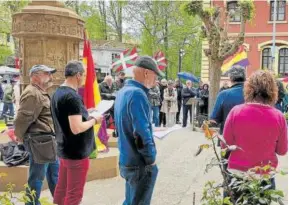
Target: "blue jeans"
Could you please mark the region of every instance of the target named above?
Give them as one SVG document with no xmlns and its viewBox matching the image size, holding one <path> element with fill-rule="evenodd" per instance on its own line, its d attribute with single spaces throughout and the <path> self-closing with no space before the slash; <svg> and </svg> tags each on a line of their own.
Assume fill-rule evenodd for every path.
<svg viewBox="0 0 289 205">
<path fill-rule="evenodd" d="M 31 202 L 30 203 L 26 203 L 26 205 L 40 205 L 39 199 L 42 188 L 43 182 L 45 177 L 45 175 L 47 180 L 50 192 L 51 192 L 52 196 L 54 195 L 54 191 L 58 180 L 59 162 L 58 160 L 52 163 L 40 164 L 35 163 L 32 158 L 31 156 L 30 159 L 28 185 L 31 190 L 35 190 L 35 198 L 34 196 L 35 203 Z"/>
<path fill-rule="evenodd" d="M 13 103 L 6 103 L 4 102 L 3 110 L 2 113 L 1 118 L 3 119 L 5 114 L 6 114 L 9 109 L 9 116 L 12 116 L 13 118 L 14 114 L 14 108 Z"/>
<path fill-rule="evenodd" d="M 138 166 L 132 167 L 128 167 L 120 165 L 120 175 L 126 180 L 125 191 L 125 200 L 122 205 L 148 205 L 150 204 L 154 188 L 158 173 L 158 169 L 156 165 Z"/>
<path fill-rule="evenodd" d="M 158 106 L 152 106 L 152 110 L 153 116 L 152 114 L 153 118 L 153 124 L 156 126 L 154 127 L 159 127 L 159 121 L 160 107 Z"/>
</svg>

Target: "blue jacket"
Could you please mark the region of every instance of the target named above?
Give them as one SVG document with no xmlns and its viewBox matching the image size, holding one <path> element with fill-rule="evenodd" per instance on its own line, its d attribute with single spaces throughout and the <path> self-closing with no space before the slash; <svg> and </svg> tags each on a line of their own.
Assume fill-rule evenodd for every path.
<svg viewBox="0 0 289 205">
<path fill-rule="evenodd" d="M 116 129 L 118 137 L 118 145 L 120 153 L 119 161 L 120 165 L 129 166 L 140 166 L 149 165 L 155 162 L 156 154 L 156 150 L 152 132 L 152 126 L 150 121 L 151 117 L 151 106 L 148 99 L 147 95 L 149 90 L 141 84 L 136 81 L 132 80 L 128 80 L 122 89 L 118 91 L 115 102 L 114 110 L 115 116 L 115 121 Z"/>
<path fill-rule="evenodd" d="M 223 130 L 226 119 L 229 113 L 232 109 L 234 106 L 245 103 L 244 102 L 244 96 L 243 92 L 244 84 L 242 83 L 237 83 L 230 88 L 222 91 L 218 94 L 214 108 L 212 113 L 210 117 L 210 119 L 215 120 L 216 122 L 221 124 L 220 130 L 220 134 L 223 134 Z"/>
</svg>

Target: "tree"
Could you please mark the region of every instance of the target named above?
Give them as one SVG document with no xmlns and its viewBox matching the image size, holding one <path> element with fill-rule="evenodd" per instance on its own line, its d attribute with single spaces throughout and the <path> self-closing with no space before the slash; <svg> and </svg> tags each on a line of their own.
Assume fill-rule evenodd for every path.
<svg viewBox="0 0 289 205">
<path fill-rule="evenodd" d="M 252 0 L 244 0 L 238 1 L 240 16 L 241 14 L 241 20 L 240 31 L 238 37 L 231 39 L 227 36 L 228 27 L 228 23 L 229 19 L 233 13 L 225 12 L 221 12 L 221 9 L 217 7 L 203 8 L 203 0 L 196 1 L 192 1 L 186 4 L 184 9 L 189 15 L 194 16 L 199 16 L 203 23 L 202 32 L 204 37 L 207 38 L 209 44 L 209 48 L 204 50 L 205 55 L 209 58 L 209 77 L 210 83 L 209 110 L 210 114 L 215 103 L 216 97 L 218 93 L 220 85 L 221 71 L 221 67 L 225 59 L 236 52 L 240 45 L 244 44 L 245 28 L 245 24 L 247 20 L 252 20 L 254 13 L 254 4 Z M 225 13 L 225 20 L 221 22 L 221 13 Z"/>
<path fill-rule="evenodd" d="M 120 42 L 122 42 L 123 32 L 123 7 L 127 4 L 125 3 L 127 2 L 118 0 L 119 1 L 109 1 L 108 9 L 107 10 L 108 16 L 107 21 L 117 34 L 118 40 Z"/>
<path fill-rule="evenodd" d="M 0 3 L 0 33 L 8 35 L 7 36 L 7 38 L 11 35 L 12 25 L 12 15 L 17 12 L 21 11 L 22 8 L 26 6 L 29 2 L 28 0 L 13 0 L 9 1 L 4 1 Z M 15 56 L 18 56 L 19 48 L 18 38 L 13 37 L 14 46 L 15 52 Z M 3 51 L 3 49 L 7 51 L 1 54 L 3 59 L 4 53 L 8 54 L 12 54 L 10 48 L 1 48 Z"/>
<path fill-rule="evenodd" d="M 140 46 L 142 54 L 153 55 L 156 51 L 160 50 L 164 52 L 168 60 L 167 75 L 168 78 L 174 78 L 177 76 L 178 68 L 178 57 L 180 48 L 184 49 L 186 54 L 183 58 L 183 69 L 191 73 L 193 70 L 193 63 L 195 71 L 200 70 L 200 58 L 193 62 L 194 55 L 201 55 L 201 46 L 195 42 L 199 42 L 199 33 L 201 25 L 201 22 L 198 17 L 189 16 L 187 13 L 180 9 L 183 2 L 171 1 L 162 2 L 160 1 L 130 1 L 126 7 L 125 14 L 125 18 L 129 26 L 129 31 L 133 32 L 133 36 L 140 36 L 141 40 Z M 191 34 L 193 30 L 194 35 Z"/>
</svg>

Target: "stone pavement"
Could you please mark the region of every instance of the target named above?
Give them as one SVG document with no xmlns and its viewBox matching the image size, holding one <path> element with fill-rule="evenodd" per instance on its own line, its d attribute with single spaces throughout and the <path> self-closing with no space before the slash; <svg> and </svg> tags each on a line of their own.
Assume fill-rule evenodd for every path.
<svg viewBox="0 0 289 205">
<path fill-rule="evenodd" d="M 171 134 L 162 140 L 155 139 L 158 151 L 157 162 L 159 169 L 159 173 L 151 205 L 192 205 L 194 196 L 195 195 L 196 201 L 195 205 L 199 205 L 201 204 L 200 200 L 205 182 L 211 180 L 220 181 L 221 177 L 217 168 L 212 169 L 206 175 L 204 172 L 206 163 L 213 157 L 212 150 L 206 150 L 197 157 L 194 156 L 199 144 L 205 143 L 207 142 L 202 133 L 194 132 L 187 128 L 178 131 Z M 124 180 L 120 177 L 110 179 L 93 181 L 86 184 L 83 201 L 82 205 L 121 205 L 124 197 Z M 288 178 L 287 176 L 277 176 L 277 187 L 284 191 L 286 194 L 286 200 L 288 189 L 287 184 Z M 280 168 L 287 170 L 288 163 L 287 156 L 285 157 L 280 157 Z M 44 191 L 42 196 L 50 196 L 49 191 Z"/>
</svg>

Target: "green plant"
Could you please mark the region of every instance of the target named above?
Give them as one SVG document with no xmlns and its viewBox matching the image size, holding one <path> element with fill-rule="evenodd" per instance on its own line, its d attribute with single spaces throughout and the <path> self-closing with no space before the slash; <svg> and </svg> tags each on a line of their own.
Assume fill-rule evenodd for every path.
<svg viewBox="0 0 289 205">
<path fill-rule="evenodd" d="M 211 161 L 207 164 L 205 172 L 208 172 L 213 166 L 218 166 L 222 175 L 223 179 L 223 183 L 217 183 L 213 181 L 207 182 L 204 188 L 203 193 L 202 201 L 204 205 L 253 205 L 260 204 L 269 205 L 273 201 L 283 205 L 282 199 L 284 196 L 282 191 L 278 190 L 274 190 L 270 189 L 272 185 L 270 179 L 274 177 L 278 172 L 270 164 L 259 167 L 256 167 L 240 174 L 241 173 L 236 174 L 230 173 L 223 167 L 227 164 L 227 160 L 223 158 L 228 150 L 232 152 L 238 149 L 241 150 L 243 149 L 234 145 L 230 146 L 226 144 L 225 140 L 220 137 L 217 132 L 209 127 L 209 122 L 205 121 L 204 120 L 202 128 L 205 134 L 205 137 L 212 143 L 208 144 L 204 144 L 200 145 L 198 150 L 195 155 L 198 156 L 204 149 L 208 149 L 212 148 L 214 152 L 215 156 Z M 226 147 L 226 149 L 222 151 L 220 155 L 217 151 L 215 140 L 218 139 L 222 141 Z M 223 198 L 221 191 L 223 189 L 227 196 L 228 197 Z M 281 171 L 280 174 L 285 175 L 285 172 Z"/>
<path fill-rule="evenodd" d="M 3 205 L 15 205 L 19 203 L 20 202 L 24 203 L 31 202 L 33 201 L 33 204 L 35 204 L 34 202 L 35 195 L 35 191 L 30 189 L 28 185 L 26 184 L 24 185 L 24 189 L 27 191 L 22 191 L 19 193 L 14 193 L 15 184 L 9 183 L 6 186 L 6 191 L 2 193 L 0 193 L 0 204 Z M 53 205 L 53 204 L 49 202 L 47 198 L 41 198 L 40 201 L 42 205 Z M 1 178 L 5 177 L 8 175 L 5 173 L 0 173 L 0 186 L 1 184 Z"/>
</svg>

